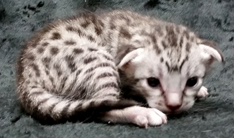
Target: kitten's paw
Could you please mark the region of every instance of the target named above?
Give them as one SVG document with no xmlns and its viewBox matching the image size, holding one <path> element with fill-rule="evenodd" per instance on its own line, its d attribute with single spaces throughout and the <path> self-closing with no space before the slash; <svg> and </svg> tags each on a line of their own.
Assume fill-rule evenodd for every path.
<svg viewBox="0 0 234 138">
<path fill-rule="evenodd" d="M 203 98 L 208 96 L 209 95 L 208 90 L 206 87 L 202 86 L 198 92 L 196 96 L 199 98 Z"/>
<path fill-rule="evenodd" d="M 149 126 L 156 126 L 161 125 L 167 123 L 167 116 L 163 113 L 157 109 L 151 108 L 147 108 L 136 106 L 132 107 L 130 107 L 126 109 L 126 118 L 132 123 L 137 125 L 141 127 L 147 128 Z"/>
<path fill-rule="evenodd" d="M 167 116 L 163 113 L 157 109 L 153 108 L 148 108 L 137 106 L 133 106 L 124 109 L 114 110 L 112 110 L 106 113 L 102 119 L 104 121 L 116 123 L 131 123 L 137 125 L 141 127 L 147 128 L 149 126 L 156 126 L 161 125 L 167 123 Z"/>
</svg>

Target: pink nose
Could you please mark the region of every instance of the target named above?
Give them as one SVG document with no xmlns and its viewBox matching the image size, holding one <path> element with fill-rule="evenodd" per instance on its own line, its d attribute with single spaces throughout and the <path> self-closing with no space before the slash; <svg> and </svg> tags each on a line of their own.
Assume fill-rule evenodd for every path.
<svg viewBox="0 0 234 138">
<path fill-rule="evenodd" d="M 172 104 L 170 105 L 165 105 L 172 111 L 174 111 L 180 108 L 181 106 L 181 104 Z"/>
</svg>

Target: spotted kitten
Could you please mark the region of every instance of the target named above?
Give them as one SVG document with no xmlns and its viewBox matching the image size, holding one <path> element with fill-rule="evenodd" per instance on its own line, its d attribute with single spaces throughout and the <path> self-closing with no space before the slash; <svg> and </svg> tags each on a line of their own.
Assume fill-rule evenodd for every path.
<svg viewBox="0 0 234 138">
<path fill-rule="evenodd" d="M 109 121 L 117 123 L 132 123 L 142 127 L 162 125 L 167 122 L 167 116 L 162 112 L 169 113 L 180 112 L 193 107 L 195 96 L 204 97 L 208 94 L 206 88 L 202 85 L 202 81 L 210 64 L 215 60 L 222 62 L 223 58 L 220 52 L 211 42 L 199 38 L 185 27 L 162 21 L 135 13 L 128 11 L 117 11 L 95 15 L 90 13 L 82 14 L 76 17 L 57 21 L 40 30 L 31 38 L 23 49 L 18 62 L 18 95 L 24 109 L 30 114 L 40 120 L 57 122 L 82 120 L 83 121 L 96 119 L 104 121 Z"/>
</svg>

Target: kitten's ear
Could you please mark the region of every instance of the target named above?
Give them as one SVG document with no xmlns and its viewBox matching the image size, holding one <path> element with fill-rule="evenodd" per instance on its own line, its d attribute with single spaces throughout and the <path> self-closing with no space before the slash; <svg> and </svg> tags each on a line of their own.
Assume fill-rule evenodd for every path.
<svg viewBox="0 0 234 138">
<path fill-rule="evenodd" d="M 143 48 L 140 48 L 136 49 L 130 52 L 124 56 L 118 65 L 118 68 L 122 70 L 125 70 L 129 65 L 133 63 L 133 60 L 136 60 L 137 57 L 143 53 L 144 49 Z"/>
<path fill-rule="evenodd" d="M 207 60 L 211 61 L 216 60 L 220 62 L 224 63 L 224 59 L 222 54 L 220 50 L 217 48 L 213 42 L 205 40 L 205 42 L 203 39 L 199 45 L 199 47 L 203 50 L 204 54 L 204 58 Z"/>
</svg>

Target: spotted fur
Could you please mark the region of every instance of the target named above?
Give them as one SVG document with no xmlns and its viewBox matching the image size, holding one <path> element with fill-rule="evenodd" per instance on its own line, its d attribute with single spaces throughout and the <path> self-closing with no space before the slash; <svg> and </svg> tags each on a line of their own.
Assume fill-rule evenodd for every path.
<svg viewBox="0 0 234 138">
<path fill-rule="evenodd" d="M 101 118 L 106 121 L 135 123 L 140 126 L 159 125 L 166 122 L 165 115 L 160 111 L 170 112 L 186 110 L 192 106 L 196 95 L 201 87 L 201 83 L 207 69 L 213 60 L 223 61 L 221 53 L 212 45 L 206 41 L 199 38 L 185 27 L 128 11 L 116 11 L 96 15 L 91 13 L 82 14 L 78 16 L 54 22 L 37 32 L 27 43 L 20 55 L 18 62 L 18 92 L 19 98 L 25 110 L 32 115 L 42 120 L 51 120 L 56 122 L 74 120 L 81 120 Z M 195 86 L 191 88 L 186 87 L 186 83 L 188 79 L 195 76 L 198 77 L 199 83 Z M 148 84 L 149 78 L 158 79 L 159 83 L 156 87 L 152 87 Z M 148 106 L 152 108 L 139 107 L 138 105 Z M 144 111 L 144 113 L 135 112 L 140 110 Z"/>
</svg>

